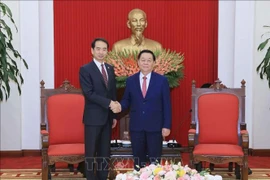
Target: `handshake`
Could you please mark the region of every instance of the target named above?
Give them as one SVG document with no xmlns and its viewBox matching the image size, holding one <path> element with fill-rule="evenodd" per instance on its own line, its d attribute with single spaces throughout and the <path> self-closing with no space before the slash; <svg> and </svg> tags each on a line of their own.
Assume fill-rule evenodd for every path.
<svg viewBox="0 0 270 180">
<path fill-rule="evenodd" d="M 109 106 L 111 110 L 115 113 L 117 113 L 121 112 L 122 108 L 121 109 L 121 104 L 117 101 L 111 101 Z"/>
</svg>

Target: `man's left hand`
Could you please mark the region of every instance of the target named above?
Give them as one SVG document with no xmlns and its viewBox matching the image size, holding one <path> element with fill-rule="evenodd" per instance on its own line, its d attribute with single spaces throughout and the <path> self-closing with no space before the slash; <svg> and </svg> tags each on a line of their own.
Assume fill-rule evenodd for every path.
<svg viewBox="0 0 270 180">
<path fill-rule="evenodd" d="M 164 128 L 162 128 L 162 136 L 165 137 L 169 135 L 170 133 L 170 129 Z"/>
</svg>

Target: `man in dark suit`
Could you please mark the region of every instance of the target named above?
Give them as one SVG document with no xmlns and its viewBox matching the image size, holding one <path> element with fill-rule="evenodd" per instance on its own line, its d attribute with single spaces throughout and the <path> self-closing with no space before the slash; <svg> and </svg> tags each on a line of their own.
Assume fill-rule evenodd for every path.
<svg viewBox="0 0 270 180">
<path fill-rule="evenodd" d="M 151 163 L 159 162 L 162 154 L 162 145 L 163 137 L 170 135 L 171 123 L 171 114 L 170 91 L 167 78 L 152 71 L 155 64 L 155 57 L 152 51 L 148 50 L 142 50 L 138 56 L 138 65 L 141 71 L 127 78 L 125 92 L 121 101 L 121 109 L 124 110 L 130 107 L 130 125 L 129 123 L 131 141 L 134 160 L 134 168 L 138 170 L 138 167 L 143 167 L 147 162 L 146 154 L 148 154 L 150 162 Z M 113 109 L 114 113 L 118 111 Z"/>
<path fill-rule="evenodd" d="M 104 63 L 104 59 L 108 51 L 109 44 L 106 40 L 101 38 L 97 38 L 92 42 L 91 47 L 91 51 L 93 56 L 93 60 L 87 64 L 83 65 L 80 69 L 79 74 L 80 83 L 85 99 L 85 103 L 83 121 L 85 128 L 85 160 L 86 174 L 87 180 L 106 180 L 108 175 L 108 165 L 110 154 L 110 148 L 111 128 L 116 126 L 116 120 L 114 119 L 114 115 L 110 108 L 113 108 L 115 105 L 114 101 L 116 100 L 116 84 L 114 70 L 112 66 L 106 63 Z M 97 162 L 94 166 L 94 158 L 95 158 Z"/>
</svg>

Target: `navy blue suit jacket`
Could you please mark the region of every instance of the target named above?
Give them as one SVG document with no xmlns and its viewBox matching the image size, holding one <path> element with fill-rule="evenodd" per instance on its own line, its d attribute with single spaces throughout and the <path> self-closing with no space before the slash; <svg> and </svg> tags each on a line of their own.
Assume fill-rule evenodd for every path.
<svg viewBox="0 0 270 180">
<path fill-rule="evenodd" d="M 151 77 L 145 98 L 143 97 L 140 84 L 139 76 L 139 72 L 127 78 L 125 92 L 123 97 L 121 101 L 122 110 L 127 110 L 130 106 L 130 120 L 129 125 L 130 131 L 141 131 L 143 130 L 149 132 L 154 132 L 161 131 L 162 128 L 166 128 L 171 129 L 171 119 L 172 117 L 171 112 L 170 91 L 168 82 L 166 77 L 163 76 L 152 71 Z"/>
</svg>

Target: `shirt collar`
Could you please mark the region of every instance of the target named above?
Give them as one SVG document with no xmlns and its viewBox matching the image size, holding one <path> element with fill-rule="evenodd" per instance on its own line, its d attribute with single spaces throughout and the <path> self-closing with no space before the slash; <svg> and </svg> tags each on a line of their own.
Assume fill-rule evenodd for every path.
<svg viewBox="0 0 270 180">
<path fill-rule="evenodd" d="M 148 80 L 152 77 L 151 76 L 152 72 L 151 72 L 147 74 L 146 77 Z M 140 79 L 143 79 L 144 76 L 141 71 L 139 75 Z"/>
<path fill-rule="evenodd" d="M 105 62 L 101 63 L 98 61 L 94 59 L 93 59 L 95 64 L 98 65 L 96 66 L 100 68 L 102 64 L 104 65 L 105 68 L 105 63 L 104 63 Z"/>
</svg>

